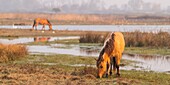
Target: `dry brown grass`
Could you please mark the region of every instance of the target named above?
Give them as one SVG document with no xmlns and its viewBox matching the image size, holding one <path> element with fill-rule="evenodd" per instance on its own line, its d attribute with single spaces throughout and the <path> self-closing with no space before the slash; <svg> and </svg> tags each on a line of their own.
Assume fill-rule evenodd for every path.
<svg viewBox="0 0 170 85">
<path fill-rule="evenodd" d="M 93 32 L 89 32 L 81 36 L 80 37 L 79 42 L 82 43 L 104 43 L 105 39 L 107 35 L 106 34 L 102 34 L 104 35 L 97 33 Z"/>
<path fill-rule="evenodd" d="M 150 33 L 146 32 L 134 31 L 136 32 L 126 32 L 122 33 L 124 34 L 125 41 L 126 43 L 126 47 L 153 47 L 162 48 L 167 47 L 165 48 L 170 48 L 170 42 L 169 44 L 170 38 L 170 34 L 167 32 L 163 32 L 161 31 L 157 33 L 149 32 Z M 79 40 L 80 43 L 104 43 L 104 42 L 106 38 L 108 33 L 102 34 L 98 33 L 98 34 L 96 33 L 90 32 L 88 33 L 87 33 L 81 36 Z"/>
<path fill-rule="evenodd" d="M 23 57 L 28 54 L 28 52 L 26 46 L 20 45 L 6 45 L 0 44 L 0 62 L 3 62 L 12 61 L 19 58 Z"/>
<path fill-rule="evenodd" d="M 167 32 L 161 32 L 161 31 L 157 33 L 151 33 L 153 32 L 146 33 L 148 32 L 141 32 L 138 31 L 134 32 L 126 32 L 124 33 L 126 45 L 128 47 L 166 47 L 170 48 L 170 42 L 169 44 L 170 38 L 170 34 Z"/>
</svg>

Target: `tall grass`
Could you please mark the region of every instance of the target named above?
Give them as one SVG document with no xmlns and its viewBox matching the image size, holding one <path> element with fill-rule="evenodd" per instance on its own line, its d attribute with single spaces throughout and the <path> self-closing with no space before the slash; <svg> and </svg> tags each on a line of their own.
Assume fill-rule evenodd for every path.
<svg viewBox="0 0 170 85">
<path fill-rule="evenodd" d="M 150 33 L 146 32 L 141 32 L 137 31 L 135 32 L 125 32 L 124 35 L 127 48 L 128 47 L 162 47 L 160 48 L 165 47 L 170 48 L 170 42 L 169 44 L 170 38 L 170 34 L 167 32 L 161 32 L 161 31 L 157 33 L 149 32 Z"/>
<path fill-rule="evenodd" d="M 134 31 L 136 32 L 125 32 L 123 33 L 124 35 L 126 46 L 127 47 L 157 47 L 161 48 L 163 47 L 170 48 L 170 34 L 167 32 L 161 32 L 161 31 L 157 33 L 149 32 L 150 33 L 146 32 Z M 79 43 L 104 43 L 105 40 L 107 35 L 104 35 L 92 33 L 88 33 L 80 37 L 79 41 L 81 42 Z"/>
<path fill-rule="evenodd" d="M 82 43 L 104 43 L 105 39 L 107 35 L 102 35 L 94 32 L 90 32 L 81 36 L 80 37 L 79 42 Z"/>
<path fill-rule="evenodd" d="M 0 44 L 0 63 L 10 61 L 12 61 L 19 58 L 26 56 L 28 53 L 27 48 L 25 46 L 21 45 L 6 45 Z"/>
</svg>

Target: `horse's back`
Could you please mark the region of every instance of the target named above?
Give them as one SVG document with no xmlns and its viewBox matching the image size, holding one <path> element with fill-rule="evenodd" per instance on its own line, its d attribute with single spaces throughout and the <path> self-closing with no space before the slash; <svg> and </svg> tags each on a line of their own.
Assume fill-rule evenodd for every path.
<svg viewBox="0 0 170 85">
<path fill-rule="evenodd" d="M 123 34 L 120 32 L 114 32 L 113 34 L 112 32 L 112 36 L 114 34 L 115 48 L 116 49 L 120 52 L 123 53 L 125 46 L 125 42 Z"/>
<path fill-rule="evenodd" d="M 50 22 L 46 19 L 42 18 L 36 18 L 35 21 L 40 24 L 48 24 Z"/>
</svg>

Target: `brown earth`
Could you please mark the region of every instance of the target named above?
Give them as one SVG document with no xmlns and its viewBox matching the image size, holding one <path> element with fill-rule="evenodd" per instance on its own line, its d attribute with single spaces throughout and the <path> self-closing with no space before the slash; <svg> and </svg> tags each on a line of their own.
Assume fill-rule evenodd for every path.
<svg viewBox="0 0 170 85">
<path fill-rule="evenodd" d="M 82 74 L 82 71 L 78 70 L 74 70 L 70 72 L 67 71 L 63 69 L 56 66 L 52 66 L 48 67 L 44 66 L 29 64 L 21 64 L 23 65 L 16 64 L 12 64 L 2 65 L 1 63 L 0 68 L 0 84 L 17 85 L 97 85 L 95 84 L 99 85 L 104 84 L 111 85 L 116 84 L 125 85 L 138 83 L 137 81 L 126 79 L 120 77 L 111 79 L 97 79 L 93 74 L 87 73 Z"/>
</svg>

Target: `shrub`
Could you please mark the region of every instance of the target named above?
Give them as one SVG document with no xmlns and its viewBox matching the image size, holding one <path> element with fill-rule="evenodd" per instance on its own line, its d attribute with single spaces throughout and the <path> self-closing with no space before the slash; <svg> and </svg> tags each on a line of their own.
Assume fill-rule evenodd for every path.
<svg viewBox="0 0 170 85">
<path fill-rule="evenodd" d="M 82 43 L 104 43 L 106 36 L 107 35 L 103 35 L 92 32 L 88 32 L 90 33 L 86 33 L 85 35 L 80 36 L 79 42 Z"/>
<path fill-rule="evenodd" d="M 26 46 L 20 45 L 6 45 L 0 44 L 0 62 L 3 62 L 12 61 L 19 58 L 26 56 L 28 53 Z"/>
</svg>

